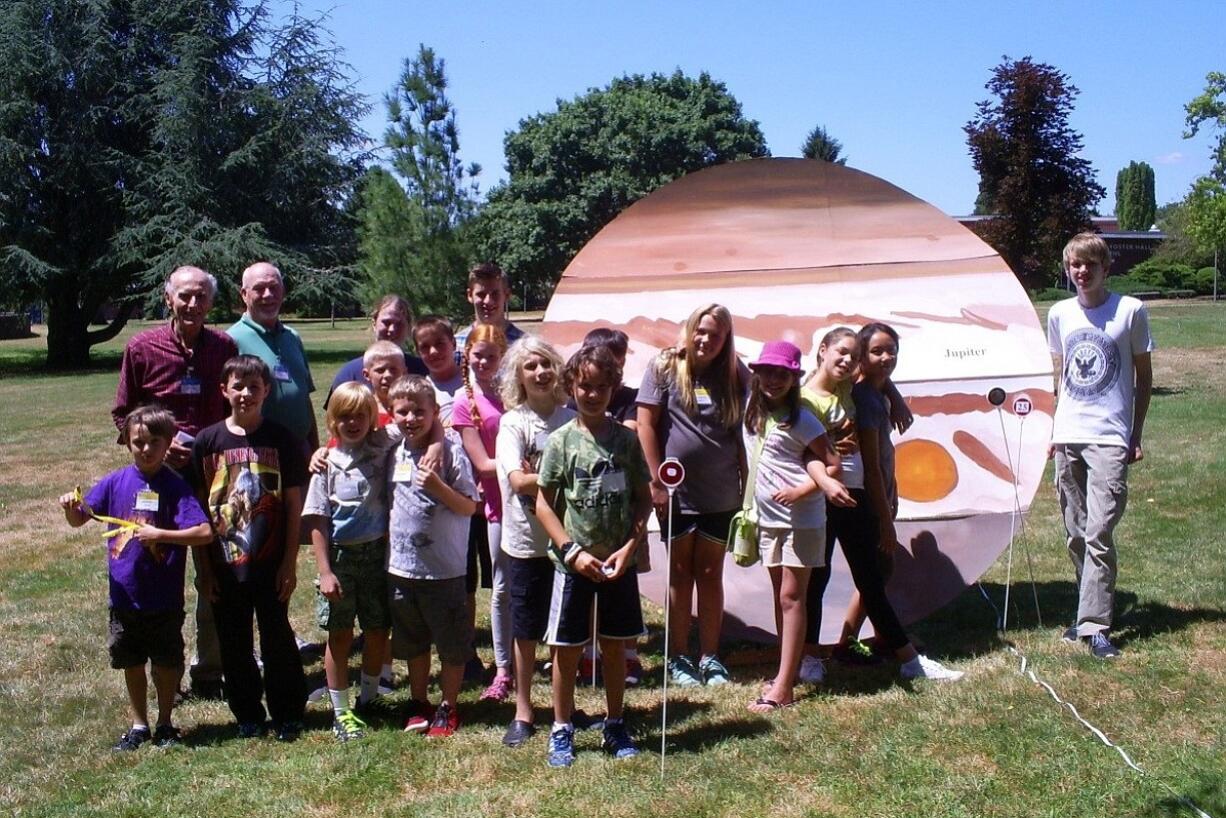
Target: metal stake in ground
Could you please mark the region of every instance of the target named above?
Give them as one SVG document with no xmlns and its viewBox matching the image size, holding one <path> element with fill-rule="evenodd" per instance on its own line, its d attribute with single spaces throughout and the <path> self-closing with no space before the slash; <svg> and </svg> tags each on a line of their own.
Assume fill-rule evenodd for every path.
<svg viewBox="0 0 1226 818">
<path fill-rule="evenodd" d="M 666 488 L 668 496 L 668 507 L 666 527 L 665 548 L 665 596 L 664 649 L 664 662 L 662 698 L 661 749 L 660 769 L 661 781 L 664 778 L 667 734 L 667 702 L 669 671 L 669 606 L 668 593 L 671 586 L 671 549 L 673 514 L 673 501 L 675 490 L 685 480 L 685 468 L 677 458 L 667 458 L 660 465 L 657 476 L 659 480 Z"/>
</svg>

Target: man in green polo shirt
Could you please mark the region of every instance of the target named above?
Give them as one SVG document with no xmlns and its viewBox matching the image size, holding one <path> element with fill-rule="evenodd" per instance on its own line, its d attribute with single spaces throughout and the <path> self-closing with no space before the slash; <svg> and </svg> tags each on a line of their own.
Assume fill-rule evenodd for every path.
<svg viewBox="0 0 1226 818">
<path fill-rule="evenodd" d="M 247 310 L 227 331 L 237 345 L 240 353 L 255 355 L 266 363 L 273 375 L 273 387 L 263 405 L 263 415 L 283 425 L 312 452 L 320 446 L 314 412 L 309 396 L 315 389 L 303 345 L 298 333 L 280 321 L 279 314 L 285 295 L 283 277 L 277 267 L 267 262 L 256 262 L 243 271 L 240 293 Z"/>
</svg>

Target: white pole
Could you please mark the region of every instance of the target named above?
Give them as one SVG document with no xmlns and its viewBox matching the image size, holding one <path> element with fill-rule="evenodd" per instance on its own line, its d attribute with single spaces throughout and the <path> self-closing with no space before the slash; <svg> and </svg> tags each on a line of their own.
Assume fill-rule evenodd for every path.
<svg viewBox="0 0 1226 818">
<path fill-rule="evenodd" d="M 673 525 L 673 503 L 674 487 L 668 487 L 669 508 L 667 518 L 667 533 L 664 545 L 666 563 L 664 605 L 665 610 L 664 621 L 664 664 L 663 675 L 660 769 L 661 781 L 665 775 L 665 765 L 667 725 L 667 704 L 669 673 L 669 591 L 671 587 L 671 544 Z"/>
</svg>

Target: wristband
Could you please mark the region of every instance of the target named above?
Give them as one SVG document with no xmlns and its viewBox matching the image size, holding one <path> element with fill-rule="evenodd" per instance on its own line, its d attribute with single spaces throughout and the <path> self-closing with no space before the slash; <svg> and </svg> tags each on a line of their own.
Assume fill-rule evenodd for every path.
<svg viewBox="0 0 1226 818">
<path fill-rule="evenodd" d="M 567 541 L 558 546 L 551 542 L 549 546 L 555 557 L 560 564 L 565 567 L 569 567 L 570 563 L 576 558 L 579 552 L 583 550 L 581 546 L 572 541 Z"/>
</svg>

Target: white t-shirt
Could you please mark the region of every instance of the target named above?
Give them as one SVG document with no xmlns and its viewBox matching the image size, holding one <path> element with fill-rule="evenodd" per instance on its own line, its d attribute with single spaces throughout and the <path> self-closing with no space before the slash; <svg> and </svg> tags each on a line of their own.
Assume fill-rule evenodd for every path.
<svg viewBox="0 0 1226 818">
<path fill-rule="evenodd" d="M 1105 303 L 1087 310 L 1074 298 L 1058 302 L 1048 313 L 1048 338 L 1051 354 L 1062 358 L 1063 367 L 1051 441 L 1058 444 L 1091 444 L 1129 446 L 1132 429 L 1135 385 L 1134 356 L 1154 350 L 1145 307 L 1138 299 L 1110 292 Z"/>
<path fill-rule="evenodd" d="M 771 425 L 763 443 L 757 462 L 755 486 L 755 500 L 759 525 L 769 528 L 816 529 L 825 527 L 825 495 L 818 489 L 788 507 L 771 499 L 775 492 L 784 488 L 811 482 L 804 465 L 804 453 L 813 440 L 825 434 L 825 428 L 810 410 L 802 408 L 795 423 L 785 430 L 777 424 Z M 753 458 L 758 446 L 758 437 L 745 430 L 744 437 L 747 457 Z"/>
<path fill-rule="evenodd" d="M 433 495 L 413 483 L 413 477 L 424 449 L 411 449 L 406 439 L 390 451 L 387 460 L 387 476 L 390 492 L 388 573 L 408 579 L 450 579 L 466 575 L 470 516 L 456 514 Z M 478 496 L 470 465 L 458 443 L 448 440 L 444 442 L 444 465 L 438 476 L 460 494 L 476 500 Z"/>
<path fill-rule="evenodd" d="M 503 505 L 501 547 L 504 552 L 517 558 L 547 557 L 549 539 L 532 509 L 535 505 L 536 496 L 521 496 L 514 493 L 510 486 L 509 473 L 522 469 L 522 463 L 525 459 L 537 468 L 549 434 L 564 425 L 576 416 L 576 411 L 560 405 L 549 418 L 542 418 L 525 403 L 503 414 L 496 441 L 496 467 Z"/>
<path fill-rule="evenodd" d="M 462 376 L 458 374 L 453 378 L 445 381 L 436 381 L 431 378 L 430 383 L 434 390 L 437 404 L 439 409 L 439 419 L 443 426 L 445 436 L 449 439 L 461 444 L 461 439 L 457 430 L 453 429 L 452 418 L 455 396 L 464 388 Z"/>
</svg>

